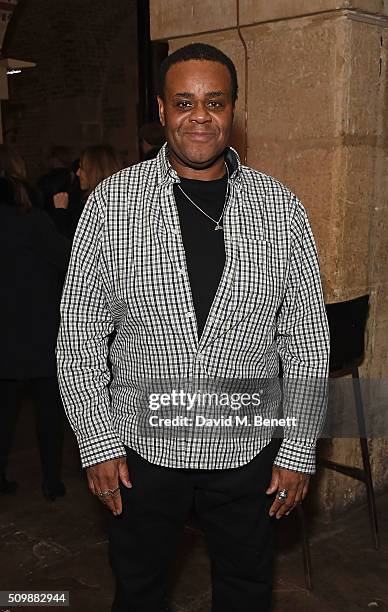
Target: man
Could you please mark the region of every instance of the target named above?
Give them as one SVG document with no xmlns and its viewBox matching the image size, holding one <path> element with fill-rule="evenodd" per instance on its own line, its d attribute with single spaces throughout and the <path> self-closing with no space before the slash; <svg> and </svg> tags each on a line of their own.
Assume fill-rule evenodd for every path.
<svg viewBox="0 0 388 612">
<path fill-rule="evenodd" d="M 162 64 L 158 102 L 167 142 L 156 158 L 124 170 L 100 184 L 90 197 L 78 226 L 61 307 L 62 321 L 56 350 L 64 403 L 78 442 L 90 489 L 109 508 L 110 555 L 118 586 L 112 611 L 162 612 L 168 569 L 187 516 L 194 505 L 207 540 L 212 566 L 212 612 L 253 611 L 270 609 L 272 581 L 272 520 L 288 514 L 306 496 L 310 474 L 315 472 L 314 435 L 294 436 L 289 427 L 278 450 L 267 427 L 250 435 L 221 434 L 219 429 L 206 436 L 193 427 L 145 427 L 143 396 L 165 380 L 235 381 L 277 379 L 281 359 L 285 380 L 326 378 L 328 370 L 329 337 L 314 241 L 304 208 L 288 189 L 272 178 L 241 165 L 236 152 L 228 146 L 237 95 L 237 79 L 234 64 L 220 50 L 204 44 L 191 44 L 175 52 Z M 116 335 L 109 350 L 109 336 L 115 329 Z M 166 414 L 162 400 L 158 416 Z M 298 395 L 287 389 L 288 399 Z"/>
</svg>

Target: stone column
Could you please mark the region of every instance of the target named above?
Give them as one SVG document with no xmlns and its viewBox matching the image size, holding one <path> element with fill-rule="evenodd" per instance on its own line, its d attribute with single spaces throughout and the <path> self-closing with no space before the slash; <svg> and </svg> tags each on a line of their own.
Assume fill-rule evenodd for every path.
<svg viewBox="0 0 388 612">
<path fill-rule="evenodd" d="M 387 111 L 386 56 L 388 28 L 388 3 L 380 0 L 243 0 L 224 0 L 216 4 L 211 0 L 199 0 L 183 3 L 179 0 L 151 0 L 151 35 L 153 40 L 167 40 L 172 51 L 190 42 L 198 41 L 216 45 L 232 57 L 238 70 L 240 90 L 233 143 L 242 154 L 244 150 L 244 110 L 247 103 L 247 164 L 277 178 L 293 190 L 305 205 L 317 241 L 326 303 L 352 299 L 369 292 L 371 303 L 367 329 L 366 357 L 361 372 L 362 377 L 388 378 L 388 259 Z M 316 493 L 327 516 L 366 494 L 363 485 L 345 476 L 331 472 L 321 472 L 315 481 Z M 333 460 L 361 466 L 358 440 L 333 440 L 325 446 L 324 453 Z M 372 440 L 370 446 L 376 489 L 381 488 L 388 483 L 387 449 L 388 440 Z M 244 49 L 236 27 L 238 21 L 248 49 L 248 95 L 245 101 Z"/>
</svg>

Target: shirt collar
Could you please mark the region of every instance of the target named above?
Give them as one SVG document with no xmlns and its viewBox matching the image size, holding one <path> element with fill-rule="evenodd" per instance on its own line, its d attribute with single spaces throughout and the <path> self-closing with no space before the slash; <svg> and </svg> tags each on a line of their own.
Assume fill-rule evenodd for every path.
<svg viewBox="0 0 388 612">
<path fill-rule="evenodd" d="M 172 167 L 168 158 L 168 146 L 166 142 L 161 148 L 155 159 L 157 167 L 157 184 L 159 185 L 179 182 L 179 177 L 177 173 Z M 239 156 L 235 149 L 231 147 L 226 147 L 225 161 L 228 166 L 230 178 L 230 181 L 234 182 L 236 185 L 240 184 L 241 178 L 241 168 L 242 168 Z"/>
</svg>

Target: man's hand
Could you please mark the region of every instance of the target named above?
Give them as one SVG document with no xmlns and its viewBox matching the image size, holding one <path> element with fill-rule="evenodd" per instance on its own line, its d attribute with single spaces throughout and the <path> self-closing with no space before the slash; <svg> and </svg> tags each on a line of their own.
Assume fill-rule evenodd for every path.
<svg viewBox="0 0 388 612">
<path fill-rule="evenodd" d="M 120 480 L 126 487 L 131 488 L 132 484 L 129 479 L 128 469 L 125 456 L 120 458 L 109 460 L 90 467 L 86 469 L 89 489 L 115 516 L 121 514 L 122 510 L 122 502 L 119 487 Z M 98 493 L 110 491 L 115 492 L 101 497 Z"/>
<path fill-rule="evenodd" d="M 275 466 L 273 466 L 271 484 L 265 493 L 270 494 L 276 492 L 276 497 L 269 511 L 269 515 L 272 516 L 275 514 L 277 519 L 281 518 L 284 515 L 288 515 L 297 505 L 303 501 L 307 493 L 309 485 L 310 475 L 293 471 Z M 279 491 L 283 489 L 288 489 L 287 499 L 283 500 L 279 500 L 277 496 Z"/>
</svg>

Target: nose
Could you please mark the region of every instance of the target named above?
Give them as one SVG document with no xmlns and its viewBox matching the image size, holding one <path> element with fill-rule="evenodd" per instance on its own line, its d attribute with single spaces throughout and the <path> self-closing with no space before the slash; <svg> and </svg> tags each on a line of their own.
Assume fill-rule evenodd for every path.
<svg viewBox="0 0 388 612">
<path fill-rule="evenodd" d="M 208 110 L 205 103 L 203 103 L 199 102 L 199 103 L 195 105 L 192 111 L 190 118 L 191 121 L 201 124 L 208 122 L 212 120 L 211 115 Z"/>
<path fill-rule="evenodd" d="M 80 176 L 80 168 L 79 166 L 76 172 L 76 174 L 79 178 Z"/>
</svg>

